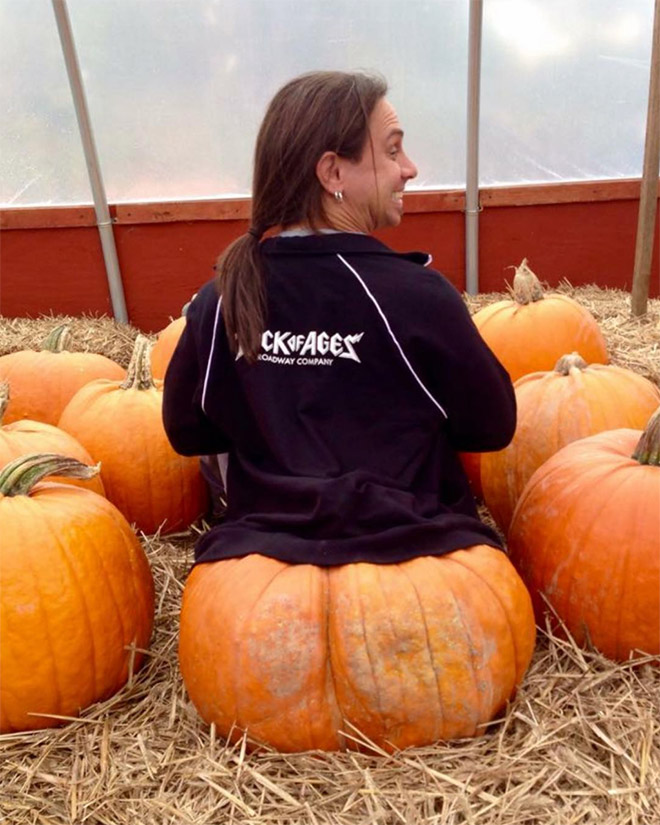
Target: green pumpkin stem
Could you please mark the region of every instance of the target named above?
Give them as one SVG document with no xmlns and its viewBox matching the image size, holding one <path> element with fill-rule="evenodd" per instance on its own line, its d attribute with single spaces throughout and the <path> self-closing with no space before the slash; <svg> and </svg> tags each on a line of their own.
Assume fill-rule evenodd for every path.
<svg viewBox="0 0 660 825">
<path fill-rule="evenodd" d="M 571 353 L 561 356 L 555 364 L 554 371 L 563 375 L 568 376 L 572 368 L 576 368 L 581 371 L 587 368 L 587 363 L 578 352 L 575 351 Z"/>
<path fill-rule="evenodd" d="M 643 465 L 649 465 L 660 467 L 660 407 L 651 417 L 631 457 Z"/>
<path fill-rule="evenodd" d="M 514 275 L 512 292 L 514 300 L 521 305 L 525 305 L 544 299 L 544 294 L 543 289 L 536 275 L 529 267 L 526 257 L 517 268 Z"/>
<path fill-rule="evenodd" d="M 151 366 L 150 354 L 153 343 L 146 335 L 138 334 L 136 338 L 130 362 L 127 371 L 127 376 L 125 380 L 121 385 L 122 389 L 128 389 L 147 390 L 156 386 L 153 378 Z"/>
<path fill-rule="evenodd" d="M 42 351 L 48 351 L 58 353 L 65 350 L 65 345 L 68 341 L 70 328 L 68 324 L 60 324 L 51 331 L 42 342 L 41 347 Z"/>
<path fill-rule="evenodd" d="M 5 381 L 0 381 L 0 427 L 2 424 L 3 419 L 10 399 L 9 382 Z"/>
<path fill-rule="evenodd" d="M 100 464 L 89 466 L 75 459 L 52 453 L 25 455 L 13 460 L 0 469 L 0 494 L 5 496 L 28 495 L 36 483 L 48 476 L 55 475 L 81 479 L 90 479 L 98 474 L 100 470 Z"/>
</svg>

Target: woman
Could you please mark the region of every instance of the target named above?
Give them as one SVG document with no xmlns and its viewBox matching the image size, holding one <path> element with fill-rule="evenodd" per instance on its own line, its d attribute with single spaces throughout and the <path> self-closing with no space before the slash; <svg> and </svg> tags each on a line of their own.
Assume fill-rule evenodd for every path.
<svg viewBox="0 0 660 825">
<path fill-rule="evenodd" d="M 251 228 L 225 251 L 218 264 L 218 278 L 201 289 L 188 308 L 187 323 L 165 378 L 164 423 L 174 449 L 185 455 L 228 453 L 226 518 L 200 537 L 195 552 L 196 563 L 259 552 L 284 561 L 334 565 L 358 561 L 390 562 L 482 544 L 499 547 L 499 539 L 479 518 L 457 452 L 499 450 L 509 443 L 515 427 L 515 398 L 509 377 L 479 335 L 457 290 L 438 272 L 428 269 L 428 255 L 396 253 L 370 235 L 374 230 L 400 224 L 405 186 L 418 171 L 403 149 L 403 132 L 382 78 L 363 73 L 315 72 L 291 80 L 276 94 L 267 111 L 256 143 Z"/>
</svg>

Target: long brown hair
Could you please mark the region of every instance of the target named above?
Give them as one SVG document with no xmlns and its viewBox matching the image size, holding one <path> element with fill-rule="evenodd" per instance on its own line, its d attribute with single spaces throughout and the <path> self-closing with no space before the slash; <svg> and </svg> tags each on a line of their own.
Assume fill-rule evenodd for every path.
<svg viewBox="0 0 660 825">
<path fill-rule="evenodd" d="M 279 90 L 270 103 L 260 128 L 255 146 L 251 229 L 235 241 L 223 252 L 216 265 L 225 325 L 231 350 L 236 353 L 240 350 L 249 362 L 256 361 L 265 324 L 265 289 L 263 269 L 258 242 L 266 230 L 305 222 L 314 230 L 326 219 L 322 198 L 323 190 L 316 176 L 316 164 L 325 151 L 333 151 L 342 157 L 359 161 L 367 142 L 369 117 L 378 102 L 387 92 L 387 83 L 379 74 L 319 71 L 305 74 L 290 81 Z"/>
</svg>

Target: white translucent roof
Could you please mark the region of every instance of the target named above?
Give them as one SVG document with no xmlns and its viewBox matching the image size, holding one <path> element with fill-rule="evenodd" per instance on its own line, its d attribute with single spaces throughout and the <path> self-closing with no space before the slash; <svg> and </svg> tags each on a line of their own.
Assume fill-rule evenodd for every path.
<svg viewBox="0 0 660 825">
<path fill-rule="evenodd" d="M 266 105 L 275 90 L 292 76 L 313 69 L 372 69 L 383 73 L 390 83 L 390 95 L 406 131 L 407 150 L 420 169 L 415 189 L 464 187 L 467 78 L 468 0 L 138 0 L 69 0 L 68 5 L 109 202 L 227 197 L 249 194 L 253 142 Z M 479 169 L 481 185 L 636 177 L 641 175 L 649 79 L 653 0 L 484 0 Z M 91 203 L 92 199 L 51 0 L 0 0 L 0 205 Z"/>
</svg>

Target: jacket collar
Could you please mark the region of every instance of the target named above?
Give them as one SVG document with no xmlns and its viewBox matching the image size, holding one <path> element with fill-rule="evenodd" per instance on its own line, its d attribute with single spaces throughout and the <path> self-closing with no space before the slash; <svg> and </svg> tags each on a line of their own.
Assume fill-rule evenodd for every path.
<svg viewBox="0 0 660 825">
<path fill-rule="evenodd" d="M 265 255 L 287 255 L 352 254 L 385 255 L 407 260 L 425 266 L 431 262 L 431 254 L 415 251 L 403 253 L 396 252 L 380 241 L 372 236 L 356 233 L 332 233 L 330 234 L 314 234 L 302 236 L 277 236 L 264 240 L 261 244 L 261 249 Z"/>
</svg>

